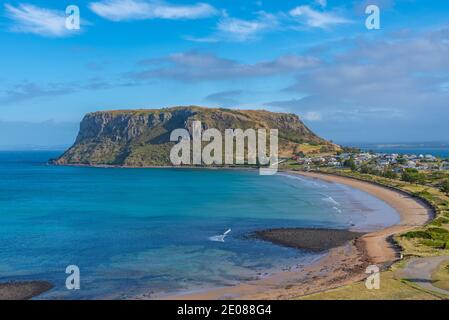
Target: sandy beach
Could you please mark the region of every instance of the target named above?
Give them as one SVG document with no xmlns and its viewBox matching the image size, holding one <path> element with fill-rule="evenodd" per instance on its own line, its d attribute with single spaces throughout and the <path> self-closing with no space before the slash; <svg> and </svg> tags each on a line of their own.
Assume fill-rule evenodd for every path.
<svg viewBox="0 0 449 320">
<path fill-rule="evenodd" d="M 341 183 L 368 193 L 385 202 L 395 209 L 399 214 L 401 219 L 400 223 L 385 229 L 370 233 L 361 238 L 364 243 L 371 262 L 375 264 L 381 264 L 391 262 L 397 258 L 397 253 L 388 238 L 395 234 L 405 232 L 419 226 L 423 225 L 433 217 L 433 210 L 424 203 L 418 199 L 401 192 L 374 184 L 350 178 L 326 174 L 307 172 L 293 172 L 310 178 L 316 178 L 330 182 Z"/>
<path fill-rule="evenodd" d="M 366 277 L 365 270 L 368 265 L 377 264 L 380 268 L 387 266 L 399 258 L 397 250 L 391 241 L 392 236 L 425 224 L 434 216 L 433 210 L 420 200 L 401 192 L 374 184 L 350 178 L 311 172 L 299 172 L 293 171 L 289 174 L 298 174 L 309 178 L 324 180 L 331 183 L 340 183 L 366 192 L 385 202 L 397 211 L 400 216 L 400 222 L 396 225 L 363 235 L 355 240 L 349 242 L 344 245 L 332 249 L 323 257 L 314 263 L 291 271 L 281 272 L 263 279 L 243 283 L 233 286 L 220 288 L 199 292 L 162 297 L 164 299 L 188 299 L 192 300 L 211 299 L 247 299 L 251 300 L 262 299 L 289 299 L 334 288 L 364 279 Z"/>
</svg>

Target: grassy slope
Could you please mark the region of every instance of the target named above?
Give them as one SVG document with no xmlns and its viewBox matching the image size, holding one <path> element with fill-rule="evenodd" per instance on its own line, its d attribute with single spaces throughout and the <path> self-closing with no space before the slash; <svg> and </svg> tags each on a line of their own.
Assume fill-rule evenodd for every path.
<svg viewBox="0 0 449 320">
<path fill-rule="evenodd" d="M 395 279 L 392 271 L 381 272 L 381 286 L 379 290 L 368 290 L 365 286 L 365 282 L 359 282 L 346 286 L 324 292 L 314 294 L 299 298 L 302 300 L 399 300 L 436 300 L 440 299 L 438 295 L 431 294 L 416 288 L 402 281 Z"/>
<path fill-rule="evenodd" d="M 437 287 L 442 289 L 449 290 L 449 260 L 442 262 L 437 269 L 433 272 L 432 277 L 433 285 Z"/>
</svg>

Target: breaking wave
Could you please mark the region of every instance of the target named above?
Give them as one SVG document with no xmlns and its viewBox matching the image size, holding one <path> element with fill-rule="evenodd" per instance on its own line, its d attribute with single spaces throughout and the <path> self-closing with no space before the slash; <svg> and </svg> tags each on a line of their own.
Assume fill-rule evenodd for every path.
<svg viewBox="0 0 449 320">
<path fill-rule="evenodd" d="M 340 203 L 338 202 L 330 196 L 328 196 L 322 199 L 322 200 L 326 202 L 330 203 L 336 206 L 340 206 Z"/>
</svg>

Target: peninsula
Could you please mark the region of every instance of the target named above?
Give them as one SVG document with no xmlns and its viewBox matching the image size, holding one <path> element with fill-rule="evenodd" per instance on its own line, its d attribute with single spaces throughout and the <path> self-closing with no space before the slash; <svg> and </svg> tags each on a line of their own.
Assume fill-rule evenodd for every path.
<svg viewBox="0 0 449 320">
<path fill-rule="evenodd" d="M 176 143 L 170 141 L 170 133 L 176 129 L 187 129 L 191 133 L 193 121 L 201 121 L 204 130 L 214 128 L 223 133 L 227 129 L 279 129 L 279 157 L 290 158 L 300 153 L 305 154 L 316 152 L 332 152 L 338 150 L 338 146 L 319 137 L 303 124 L 297 115 L 285 113 L 275 113 L 263 110 L 251 110 L 215 109 L 191 106 L 160 109 L 106 111 L 90 113 L 85 116 L 80 125 L 80 130 L 74 145 L 70 148 L 60 157 L 51 162 L 60 165 L 79 165 L 136 167 L 171 166 L 170 151 Z"/>
</svg>

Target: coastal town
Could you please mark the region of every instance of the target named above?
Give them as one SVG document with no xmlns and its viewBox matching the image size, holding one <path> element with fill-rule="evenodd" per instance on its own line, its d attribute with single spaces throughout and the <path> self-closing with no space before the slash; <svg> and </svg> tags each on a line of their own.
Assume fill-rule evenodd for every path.
<svg viewBox="0 0 449 320">
<path fill-rule="evenodd" d="M 445 171 L 449 170 L 449 158 L 442 159 L 428 154 L 402 154 L 392 153 L 394 154 L 371 152 L 353 151 L 347 152 L 343 151 L 334 155 L 306 156 L 299 156 L 295 157 L 296 163 L 302 166 L 306 169 L 311 169 L 317 167 L 325 167 L 342 168 L 346 167 L 356 169 L 370 173 L 374 171 L 400 173 L 406 169 L 415 169 L 419 171 Z"/>
<path fill-rule="evenodd" d="M 409 154 L 389 153 L 369 151 L 363 151 L 359 149 L 350 147 L 343 147 L 340 151 L 332 153 L 310 153 L 306 154 L 302 153 L 289 160 L 287 165 L 289 169 L 304 171 L 318 171 L 330 173 L 360 175 L 367 177 L 378 177 L 415 184 L 432 187 L 441 190 L 444 194 L 449 194 L 449 158 L 443 158 L 428 154 Z"/>
</svg>

